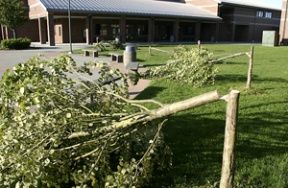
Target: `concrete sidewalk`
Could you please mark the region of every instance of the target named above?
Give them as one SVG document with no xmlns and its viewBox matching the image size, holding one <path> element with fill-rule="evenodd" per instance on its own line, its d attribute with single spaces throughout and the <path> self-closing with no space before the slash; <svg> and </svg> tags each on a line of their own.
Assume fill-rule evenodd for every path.
<svg viewBox="0 0 288 188">
<path fill-rule="evenodd" d="M 31 58 L 40 54 L 44 55 L 47 59 L 53 59 L 57 57 L 62 54 L 67 54 L 70 50 L 70 46 L 66 44 L 62 45 L 58 45 L 51 47 L 47 45 L 42 45 L 38 43 L 32 43 L 31 45 L 32 49 L 24 50 L 0 50 L 0 77 L 2 77 L 3 73 L 8 69 L 21 62 L 25 62 Z M 71 56 L 79 66 L 86 62 L 103 61 L 112 67 L 117 68 L 122 72 L 126 73 L 127 71 L 122 63 L 111 62 L 109 57 L 99 57 L 95 58 L 91 57 L 86 57 L 81 54 L 71 54 Z M 140 80 L 136 86 L 129 84 L 129 91 L 130 99 L 133 99 L 135 97 L 149 85 L 150 80 Z M 73 49 L 81 49 L 91 47 L 91 45 L 81 44 L 73 44 Z M 141 66 L 140 66 L 138 71 L 144 71 L 147 69 Z M 96 76 L 97 72 L 93 71 Z"/>
</svg>

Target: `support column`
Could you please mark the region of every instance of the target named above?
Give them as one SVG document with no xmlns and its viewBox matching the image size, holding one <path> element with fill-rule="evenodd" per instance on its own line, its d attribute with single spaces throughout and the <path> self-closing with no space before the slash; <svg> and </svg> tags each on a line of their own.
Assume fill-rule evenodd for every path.
<svg viewBox="0 0 288 188">
<path fill-rule="evenodd" d="M 198 42 L 196 41 L 200 40 L 201 34 L 201 22 L 199 21 L 194 25 L 196 26 L 195 31 L 195 41 Z"/>
<path fill-rule="evenodd" d="M 3 26 L 1 24 L 1 30 L 2 40 L 6 39 L 5 38 L 5 31 Z"/>
<path fill-rule="evenodd" d="M 179 42 L 179 20 L 175 20 L 177 21 L 174 21 L 173 26 L 173 32 L 174 38 L 174 42 Z"/>
<path fill-rule="evenodd" d="M 126 43 L 126 21 L 125 17 L 122 17 L 120 20 L 119 24 L 120 26 L 120 33 L 121 41 L 122 43 Z"/>
<path fill-rule="evenodd" d="M 46 44 L 46 37 L 47 39 L 46 31 L 47 33 L 46 29 L 45 24 L 45 19 L 43 18 L 38 18 L 38 22 L 39 34 L 39 39 L 41 44 Z"/>
<path fill-rule="evenodd" d="M 54 21 L 54 15 L 49 13 L 47 17 L 47 25 L 48 37 L 48 41 L 50 46 L 55 46 L 55 35 L 54 24 L 55 26 Z"/>
<path fill-rule="evenodd" d="M 154 26 L 155 22 L 154 19 L 151 18 L 148 22 L 148 42 L 154 42 L 155 30 L 155 24 Z"/>
<path fill-rule="evenodd" d="M 220 24 L 218 21 L 216 24 L 215 38 L 215 42 L 218 42 L 219 38 L 219 32 Z"/>
<path fill-rule="evenodd" d="M 93 21 L 91 16 L 87 16 L 89 17 L 86 17 L 86 30 L 85 28 L 86 36 L 86 43 L 89 44 L 93 44 L 93 26 L 92 28 L 93 24 Z"/>
<path fill-rule="evenodd" d="M 4 39 L 9 39 L 9 31 L 7 27 L 5 26 L 3 26 L 4 35 Z"/>
</svg>

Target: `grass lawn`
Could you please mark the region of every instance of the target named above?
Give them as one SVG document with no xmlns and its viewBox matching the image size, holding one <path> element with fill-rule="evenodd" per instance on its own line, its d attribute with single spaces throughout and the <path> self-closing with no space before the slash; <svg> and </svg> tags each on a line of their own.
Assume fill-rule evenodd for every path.
<svg viewBox="0 0 288 188">
<path fill-rule="evenodd" d="M 136 99 L 154 99 L 166 104 L 190 98 L 217 89 L 223 95 L 227 94 L 233 89 L 241 90 L 236 149 L 236 171 L 234 183 L 236 187 L 269 187 L 280 188 L 288 187 L 288 83 L 288 47 L 263 47 L 259 45 L 255 45 L 254 67 L 252 81 L 252 90 L 245 91 L 249 58 L 245 56 L 227 60 L 221 64 L 217 64 L 219 72 L 214 85 L 206 85 L 200 88 L 194 88 L 189 85 L 184 85 L 178 82 L 168 82 L 164 80 L 153 80 L 150 86 L 139 95 Z M 151 188 L 164 188 L 218 187 L 221 173 L 223 142 L 224 138 L 225 110 L 226 106 L 224 101 L 222 101 L 176 114 L 170 117 L 169 121 L 163 130 L 166 141 L 173 151 L 173 165 L 171 171 L 159 172 L 146 187 Z M 169 57 L 164 52 L 152 51 L 152 55 L 148 55 L 148 46 L 140 45 L 137 50 L 137 59 L 148 68 L 154 66 L 164 64 Z M 204 44 L 203 47 L 207 48 L 214 53 L 215 57 L 223 57 L 234 53 L 250 51 L 250 45 L 217 44 L 217 45 Z M 170 45 L 159 45 L 157 47 L 167 51 L 176 46 Z M 195 45 L 186 45 L 190 47 L 198 47 Z"/>
</svg>

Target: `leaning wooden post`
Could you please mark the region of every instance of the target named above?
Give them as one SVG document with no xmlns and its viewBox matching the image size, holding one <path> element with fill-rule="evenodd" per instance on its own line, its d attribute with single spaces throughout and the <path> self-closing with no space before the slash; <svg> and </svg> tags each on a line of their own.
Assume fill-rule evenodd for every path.
<svg viewBox="0 0 288 188">
<path fill-rule="evenodd" d="M 251 89 L 251 84 L 252 76 L 253 64 L 254 52 L 254 48 L 252 45 L 251 50 L 251 51 L 249 55 L 248 54 L 249 60 L 249 66 L 247 80 L 246 88 L 249 89 Z"/>
<path fill-rule="evenodd" d="M 232 90 L 230 93 L 225 99 L 227 102 L 226 115 L 226 119 L 225 136 L 223 154 L 222 171 L 221 175 L 220 188 L 232 188 L 234 176 L 235 160 L 235 149 L 236 137 L 236 133 L 238 114 L 238 107 L 240 92 L 236 90 Z"/>
</svg>

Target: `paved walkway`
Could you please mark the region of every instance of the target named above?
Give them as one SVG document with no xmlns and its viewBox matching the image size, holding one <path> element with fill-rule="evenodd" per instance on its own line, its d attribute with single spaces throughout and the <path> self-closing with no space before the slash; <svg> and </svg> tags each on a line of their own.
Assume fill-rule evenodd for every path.
<svg viewBox="0 0 288 188">
<path fill-rule="evenodd" d="M 35 48 L 27 50 L 12 50 L 8 51 L 4 50 L 0 50 L 0 77 L 2 77 L 3 73 L 8 69 L 21 62 L 25 62 L 29 59 L 34 56 L 38 56 L 39 54 L 43 54 L 47 58 L 52 59 L 62 54 L 67 54 L 70 50 L 69 44 L 57 45 L 53 47 L 46 45 L 41 45 L 38 43 L 32 43 L 31 46 Z M 85 57 L 81 54 L 72 54 L 71 56 L 77 63 L 79 66 L 85 62 L 94 61 L 103 61 L 107 63 L 111 66 L 117 68 L 123 72 L 127 72 L 127 71 L 122 63 L 111 62 L 109 57 L 100 57 L 96 58 L 90 57 Z M 151 80 L 140 80 L 136 86 L 129 84 L 129 88 L 130 100 L 137 96 L 140 92 L 148 86 Z M 90 46 L 85 44 L 72 44 L 73 50 L 78 49 L 82 49 Z M 140 66 L 139 71 L 145 71 L 145 68 Z"/>
</svg>

